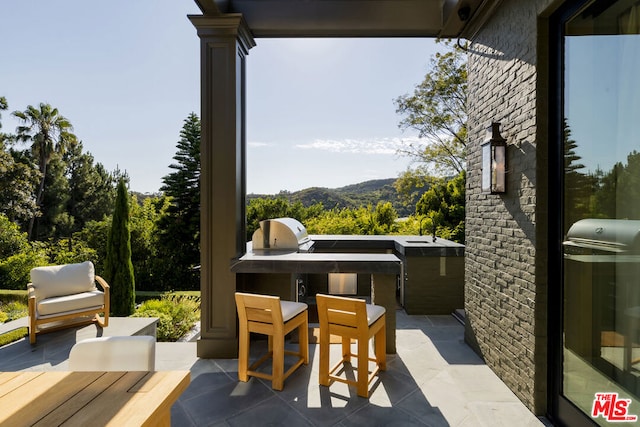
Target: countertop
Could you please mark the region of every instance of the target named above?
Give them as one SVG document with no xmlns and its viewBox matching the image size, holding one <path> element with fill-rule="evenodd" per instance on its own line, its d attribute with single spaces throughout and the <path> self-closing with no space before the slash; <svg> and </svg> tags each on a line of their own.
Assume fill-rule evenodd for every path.
<svg viewBox="0 0 640 427">
<path fill-rule="evenodd" d="M 238 273 L 320 273 L 343 272 L 381 274 L 401 274 L 402 265 L 400 259 L 393 254 L 379 253 L 308 253 L 267 251 L 258 253 L 249 252 L 231 263 L 231 271 Z"/>
<path fill-rule="evenodd" d="M 373 250 L 390 252 L 402 256 L 464 256 L 464 245 L 444 239 L 438 238 L 434 241 L 432 236 L 398 235 L 311 235 L 309 236 L 314 242 L 314 247 L 316 251 L 352 251 L 356 250 L 371 251 Z"/>
<path fill-rule="evenodd" d="M 247 243 L 247 252 L 239 258 L 231 260 L 231 271 L 237 273 L 317 273 L 346 272 L 380 274 L 401 274 L 403 257 L 453 257 L 464 256 L 464 245 L 438 238 L 434 243 L 432 236 L 407 236 L 387 235 L 383 236 L 359 235 L 309 235 L 314 244 L 312 252 L 303 252 L 275 250 L 252 251 L 251 241 Z"/>
</svg>

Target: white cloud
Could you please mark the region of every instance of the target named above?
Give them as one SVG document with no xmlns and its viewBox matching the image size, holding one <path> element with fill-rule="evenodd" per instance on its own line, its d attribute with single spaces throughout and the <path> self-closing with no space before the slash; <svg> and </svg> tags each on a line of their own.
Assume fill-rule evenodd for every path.
<svg viewBox="0 0 640 427">
<path fill-rule="evenodd" d="M 294 148 L 309 150 L 319 150 L 337 153 L 377 154 L 389 155 L 397 153 L 398 149 L 408 146 L 412 144 L 421 143 L 420 139 L 416 137 L 401 138 L 397 137 L 391 138 L 353 139 L 341 139 L 337 140 L 333 139 L 317 139 L 310 143 L 306 144 L 297 144 Z"/>
<path fill-rule="evenodd" d="M 251 142 L 248 142 L 248 146 L 251 147 L 259 148 L 262 147 L 274 146 L 274 144 L 270 143 L 261 142 L 255 141 Z"/>
</svg>

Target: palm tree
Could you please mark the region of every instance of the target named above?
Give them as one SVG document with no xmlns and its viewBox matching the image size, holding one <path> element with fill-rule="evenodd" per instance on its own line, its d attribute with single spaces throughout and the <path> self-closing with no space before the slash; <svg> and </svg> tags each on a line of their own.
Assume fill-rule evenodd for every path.
<svg viewBox="0 0 640 427">
<path fill-rule="evenodd" d="M 38 108 L 29 105 L 25 111 L 15 111 L 11 114 L 22 121 L 22 125 L 16 128 L 16 137 L 19 142 L 31 143 L 30 150 L 33 156 L 38 162 L 38 168 L 41 173 L 41 177 L 36 196 L 36 204 L 41 209 L 45 186 L 47 167 L 54 153 L 62 154 L 69 148 L 77 143 L 76 136 L 72 133 L 73 128 L 69 120 L 59 114 L 58 109 L 41 102 Z M 29 241 L 31 238 L 35 216 L 29 221 L 28 233 Z"/>
<path fill-rule="evenodd" d="M 0 111 L 7 110 L 8 108 L 8 104 L 6 99 L 4 96 L 0 96 Z M 0 129 L 2 126 L 1 121 L 0 123 Z M 1 115 L 0 113 L 0 117 L 1 119 Z"/>
<path fill-rule="evenodd" d="M 0 118 L 1 120 L 1 112 L 7 110 L 8 108 L 8 103 L 5 96 L 0 96 Z M 1 132 L 0 133 L 0 145 L 8 136 Z M 0 130 L 2 128 L 2 124 L 0 120 Z"/>
</svg>

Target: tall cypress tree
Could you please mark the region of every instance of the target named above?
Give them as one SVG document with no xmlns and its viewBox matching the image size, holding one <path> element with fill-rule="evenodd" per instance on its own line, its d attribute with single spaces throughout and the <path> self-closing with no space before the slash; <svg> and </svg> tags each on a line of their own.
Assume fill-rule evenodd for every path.
<svg viewBox="0 0 640 427">
<path fill-rule="evenodd" d="M 135 310 L 135 285 L 134 272 L 131 257 L 131 251 L 129 217 L 129 197 L 125 181 L 122 177 L 118 183 L 115 207 L 111 227 L 108 238 L 104 277 L 111 288 L 111 313 L 116 316 L 130 316 Z"/>
</svg>

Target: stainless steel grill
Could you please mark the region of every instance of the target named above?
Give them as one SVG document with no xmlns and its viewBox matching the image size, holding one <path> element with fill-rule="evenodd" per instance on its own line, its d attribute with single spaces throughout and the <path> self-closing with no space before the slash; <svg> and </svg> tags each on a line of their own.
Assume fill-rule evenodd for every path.
<svg viewBox="0 0 640 427">
<path fill-rule="evenodd" d="M 572 303 L 565 305 L 565 345 L 574 352 L 594 362 L 605 374 L 616 380 L 620 380 L 618 371 L 621 366 L 626 376 L 635 368 L 634 347 L 640 338 L 637 327 L 640 316 L 640 290 L 638 279 L 640 275 L 640 220 L 608 219 L 583 219 L 573 224 L 568 231 L 564 245 L 564 299 Z M 624 351 L 609 352 L 602 349 L 612 346 L 607 339 L 611 336 L 623 337 Z M 636 388 L 635 376 L 628 380 Z"/>
<path fill-rule="evenodd" d="M 313 242 L 309 237 L 306 229 L 298 220 L 291 218 L 277 218 L 264 220 L 260 222 L 260 228 L 255 231 L 252 236 L 252 248 L 254 252 L 311 252 L 313 249 Z"/>
<path fill-rule="evenodd" d="M 594 219 L 583 219 L 573 224 L 568 231 L 566 240 L 563 244 L 566 253 L 572 254 L 601 253 L 640 253 L 640 221 L 636 220 Z"/>
</svg>

